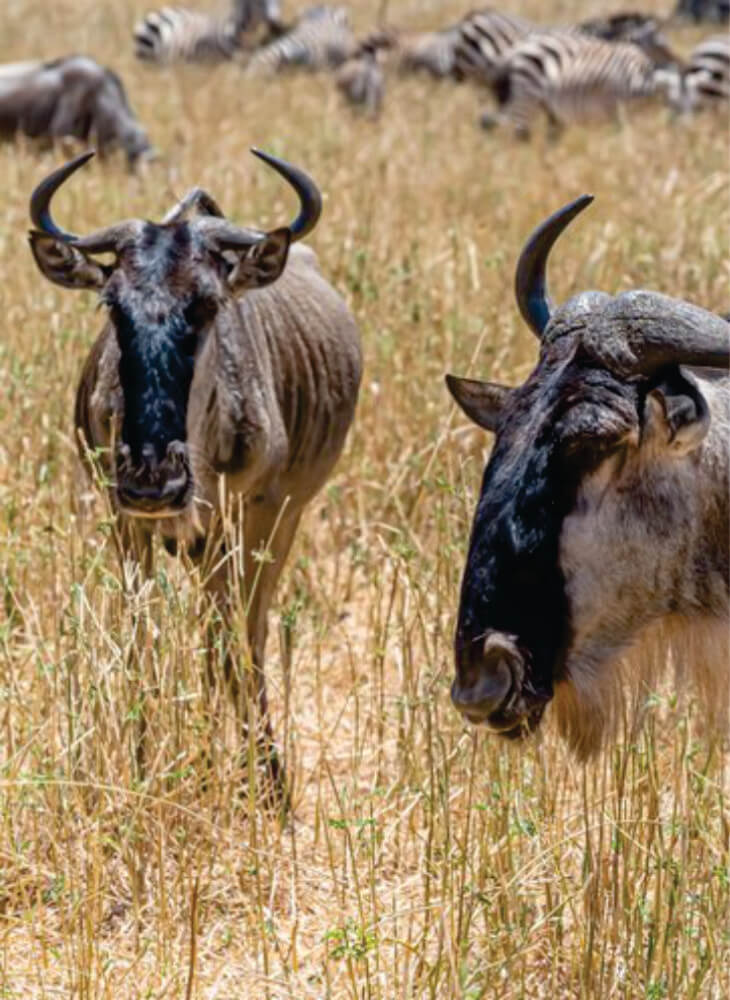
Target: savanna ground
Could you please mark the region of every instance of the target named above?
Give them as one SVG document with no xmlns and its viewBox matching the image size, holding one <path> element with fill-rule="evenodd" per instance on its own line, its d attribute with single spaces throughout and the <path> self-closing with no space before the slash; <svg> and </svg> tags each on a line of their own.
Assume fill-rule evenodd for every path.
<svg viewBox="0 0 730 1000">
<path fill-rule="evenodd" d="M 101 501 L 91 508 L 74 455 L 71 402 L 82 359 L 101 321 L 91 297 L 51 287 L 38 276 L 25 243 L 28 193 L 63 155 L 11 145 L 0 148 L 0 571 L 2 575 L 2 750 L 0 860 L 0 996 L 99 998 L 549 998 L 723 998 L 730 995 L 730 828 L 727 748 L 707 736 L 699 707 L 667 686 L 640 693 L 642 731 L 625 726 L 614 747 L 585 769 L 570 760 L 550 727 L 518 750 L 464 726 L 450 706 L 451 638 L 470 519 L 488 441 L 453 410 L 442 381 L 446 371 L 519 382 L 536 359 L 535 342 L 518 317 L 511 290 L 516 254 L 536 221 L 585 190 L 597 200 L 561 242 L 550 271 L 558 299 L 583 288 L 653 287 L 719 310 L 730 306 L 727 120 L 719 116 L 673 124 L 660 108 L 528 146 L 474 127 L 479 101 L 470 89 L 407 80 L 393 85 L 382 120 L 365 122 L 341 107 L 328 78 L 293 77 L 266 83 L 245 82 L 238 67 L 160 73 L 134 63 L 128 37 L 141 2 L 4 0 L 0 58 L 7 61 L 85 50 L 123 72 L 134 105 L 163 155 L 137 178 L 126 173 L 121 158 L 87 167 L 58 199 L 57 216 L 82 233 L 130 215 L 157 218 L 191 185 L 202 184 L 240 223 L 272 227 L 288 219 L 294 205 L 283 184 L 246 152 L 255 143 L 308 168 L 325 191 L 325 214 L 312 239 L 325 273 L 347 297 L 362 327 L 366 367 L 356 424 L 335 475 L 306 516 L 272 615 L 268 673 L 276 726 L 292 782 L 293 820 L 283 825 L 240 791 L 232 711 L 223 702 L 212 730 L 205 718 L 202 683 L 205 640 L 200 581 L 160 552 L 155 582 L 139 595 L 135 608 L 155 625 L 143 676 L 128 667 L 135 619 L 122 593 L 112 529 Z M 446 23 L 463 4 L 390 4 L 390 19 L 420 27 Z M 143 780 L 135 773 L 133 743 L 142 701 L 149 717 L 151 760 Z M 556 19 L 597 13 L 601 4 L 553 3 Z M 359 28 L 372 22 L 371 4 L 353 4 Z M 671 36 L 686 51 L 701 33 L 685 29 Z M 211 755 L 206 782 L 198 769 L 202 749 Z M 536 0 L 522 11 L 548 16 Z"/>
</svg>

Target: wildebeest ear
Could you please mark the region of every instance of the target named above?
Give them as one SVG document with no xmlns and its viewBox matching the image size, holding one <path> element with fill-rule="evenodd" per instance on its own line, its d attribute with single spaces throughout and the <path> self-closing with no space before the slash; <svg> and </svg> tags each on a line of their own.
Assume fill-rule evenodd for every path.
<svg viewBox="0 0 730 1000">
<path fill-rule="evenodd" d="M 676 369 L 665 375 L 647 395 L 644 416 L 643 440 L 655 442 L 679 458 L 697 448 L 707 433 L 710 423 L 709 408 L 701 389 L 693 377 Z"/>
<path fill-rule="evenodd" d="M 445 378 L 448 389 L 455 401 L 466 415 L 479 426 L 494 433 L 498 422 L 500 414 L 511 390 L 509 387 L 494 383 L 462 378 L 447 374 Z"/>
<path fill-rule="evenodd" d="M 45 277 L 52 282 L 67 288 L 100 290 L 106 282 L 112 269 L 95 261 L 73 246 L 46 234 L 33 230 L 29 234 L 29 243 L 37 265 Z"/>
<path fill-rule="evenodd" d="M 280 228 L 267 233 L 263 240 L 241 252 L 237 263 L 228 278 L 229 285 L 233 291 L 241 291 L 247 288 L 258 288 L 270 284 L 280 276 L 285 266 L 291 241 L 291 231 L 287 228 Z"/>
</svg>

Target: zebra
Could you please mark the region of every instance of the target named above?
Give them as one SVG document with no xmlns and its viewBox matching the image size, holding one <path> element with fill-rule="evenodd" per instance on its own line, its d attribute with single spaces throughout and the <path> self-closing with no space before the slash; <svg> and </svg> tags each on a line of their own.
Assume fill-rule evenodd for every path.
<svg viewBox="0 0 730 1000">
<path fill-rule="evenodd" d="M 708 38 L 699 43 L 692 51 L 682 69 L 677 87 L 669 96 L 670 103 L 678 112 L 692 112 L 705 107 L 725 107 L 730 100 L 730 35 L 720 35 Z"/>
<path fill-rule="evenodd" d="M 340 66 L 357 51 L 357 44 L 350 28 L 347 10 L 340 6 L 317 5 L 302 12 L 295 24 L 272 41 L 256 50 L 251 57 L 246 70 L 251 75 L 273 75 L 287 68 L 298 67 L 310 70 L 335 69 Z"/>
<path fill-rule="evenodd" d="M 674 15 L 677 19 L 689 20 L 698 23 L 703 21 L 721 23 L 727 23 L 730 19 L 730 0 L 678 0 Z"/>
<path fill-rule="evenodd" d="M 575 28 L 577 32 L 610 42 L 625 42 L 637 45 L 649 56 L 657 67 L 675 66 L 680 63 L 661 31 L 661 21 L 654 16 L 635 12 L 624 12 L 599 18 L 586 20 L 578 23 Z"/>
<path fill-rule="evenodd" d="M 397 65 L 399 73 L 406 74 L 424 72 L 436 79 L 454 77 L 456 46 L 461 36 L 461 22 L 436 31 L 409 33 L 405 33 L 397 38 L 397 46 L 398 56 Z"/>
<path fill-rule="evenodd" d="M 491 86 L 501 74 L 504 61 L 513 48 L 529 37 L 543 32 L 586 35 L 612 42 L 631 42 L 641 46 L 658 64 L 674 62 L 674 58 L 660 32 L 660 22 L 656 17 L 635 12 L 627 12 L 583 21 L 574 25 L 560 26 L 539 25 L 520 17 L 506 14 L 491 7 L 469 13 L 454 28 L 457 38 L 454 44 L 453 75 L 461 81 L 467 77 Z"/>
<path fill-rule="evenodd" d="M 456 36 L 454 41 L 452 73 L 457 80 L 471 79 L 491 86 L 499 73 L 505 56 L 523 39 L 542 30 L 539 26 L 523 18 L 507 14 L 492 8 L 485 8 L 466 15 L 454 28 Z"/>
<path fill-rule="evenodd" d="M 382 47 L 369 38 L 362 41 L 350 58 L 345 61 L 337 70 L 335 76 L 335 86 L 348 103 L 356 107 L 362 107 L 369 117 L 376 117 L 381 110 L 385 88 L 384 75 L 381 56 Z"/>
<path fill-rule="evenodd" d="M 424 72 L 435 79 L 443 79 L 451 77 L 453 69 L 454 45 L 458 35 L 458 25 L 437 31 L 410 33 L 405 33 L 396 28 L 384 26 L 370 33 L 359 42 L 355 51 L 336 73 L 336 86 L 345 99 L 354 106 L 363 106 L 370 116 L 375 117 L 381 109 L 385 88 L 385 70 L 397 65 L 397 71 L 402 75 Z"/>
<path fill-rule="evenodd" d="M 632 11 L 625 12 L 585 20 L 578 23 L 577 27 L 581 32 L 606 41 L 628 41 L 632 42 L 642 35 L 648 32 L 655 32 L 659 30 L 659 21 L 655 16 Z"/>
<path fill-rule="evenodd" d="M 488 128 L 505 121 L 511 124 L 518 138 L 529 138 L 532 121 L 540 109 L 546 113 L 551 131 L 555 133 L 570 121 L 614 113 L 623 102 L 658 95 L 679 72 L 661 68 L 637 45 L 626 43 L 612 43 L 577 33 L 554 31 L 530 36 L 513 48 L 503 61 L 493 85 L 499 108 L 497 115 L 486 113 L 481 118 L 482 127 Z"/>
<path fill-rule="evenodd" d="M 210 63 L 231 60 L 242 46 L 243 38 L 263 25 L 271 36 L 282 30 L 281 13 L 279 0 L 234 0 L 233 7 L 227 15 L 218 17 L 183 7 L 165 7 L 148 13 L 134 28 L 135 55 L 138 59 L 159 64 L 169 64 L 179 61 Z"/>
</svg>

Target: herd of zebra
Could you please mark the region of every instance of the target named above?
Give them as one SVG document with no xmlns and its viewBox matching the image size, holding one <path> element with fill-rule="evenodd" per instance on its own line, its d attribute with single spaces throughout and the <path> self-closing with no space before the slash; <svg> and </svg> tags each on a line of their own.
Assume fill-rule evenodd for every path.
<svg viewBox="0 0 730 1000">
<path fill-rule="evenodd" d="M 134 30 L 135 53 L 143 61 L 166 66 L 176 62 L 234 62 L 249 77 L 271 76 L 291 67 L 327 73 L 348 103 L 376 118 L 383 104 L 387 79 L 423 72 L 440 80 L 473 81 L 480 92 L 492 94 L 492 106 L 480 115 L 483 128 L 506 124 L 521 138 L 529 137 L 537 117 L 544 113 L 552 134 L 571 122 L 614 114 L 629 101 L 646 98 L 664 101 L 676 112 L 689 113 L 711 105 L 726 110 L 730 103 L 730 35 L 711 35 L 694 48 L 686 60 L 677 56 L 663 34 L 677 15 L 665 20 L 631 11 L 566 25 L 540 25 L 492 8 L 473 10 L 456 23 L 435 31 L 409 32 L 382 23 L 360 39 L 354 35 L 344 6 L 318 5 L 304 10 L 289 24 L 283 18 L 280 0 L 228 0 L 234 6 L 220 19 L 181 7 L 166 7 L 147 14 Z M 47 142 L 70 137 L 95 146 L 101 154 L 121 146 L 131 166 L 155 150 L 132 109 L 119 74 L 84 55 L 69 55 L 50 60 L 30 60 L 0 65 L 0 137 L 22 136 Z M 694 18 L 708 12 L 717 23 L 729 20 L 730 0 L 680 0 L 680 7 Z"/>
<path fill-rule="evenodd" d="M 528 137 L 535 117 L 544 112 L 552 131 L 576 120 L 613 112 L 626 101 L 656 96 L 683 113 L 709 105 L 724 106 L 730 101 L 730 36 L 717 34 L 698 44 L 685 61 L 673 52 L 663 33 L 667 21 L 639 13 L 622 13 L 569 25 L 543 25 L 491 8 L 474 10 L 441 30 L 417 33 L 382 25 L 359 40 L 352 32 L 346 7 L 321 5 L 306 9 L 290 24 L 283 20 L 280 0 L 233 0 L 233 8 L 220 18 L 181 7 L 166 7 L 147 14 L 133 30 L 137 57 L 151 63 L 209 62 L 236 59 L 249 75 L 270 75 L 292 67 L 333 72 L 336 87 L 347 101 L 374 116 L 381 110 L 389 75 L 423 71 L 436 78 L 473 81 L 491 91 L 497 109 L 484 112 L 479 120 L 485 128 L 506 122 L 519 136 Z M 720 21 L 728 18 L 730 7 L 724 0 L 681 0 L 677 13 Z"/>
</svg>

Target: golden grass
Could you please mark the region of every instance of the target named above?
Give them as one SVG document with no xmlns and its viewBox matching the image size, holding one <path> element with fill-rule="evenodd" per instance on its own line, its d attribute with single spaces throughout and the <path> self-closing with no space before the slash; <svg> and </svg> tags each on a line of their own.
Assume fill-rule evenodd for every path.
<svg viewBox="0 0 730 1000">
<path fill-rule="evenodd" d="M 245 81 L 236 67 L 166 73 L 133 64 L 128 31 L 143 2 L 6 2 L 0 59 L 88 51 L 119 69 L 162 157 L 138 178 L 125 174 L 121 158 L 87 167 L 58 199 L 58 217 L 80 232 L 129 216 L 158 218 L 187 187 L 200 183 L 240 223 L 281 224 L 294 207 L 281 182 L 246 153 L 254 143 L 304 165 L 323 186 L 327 210 L 312 240 L 326 274 L 347 297 L 362 327 L 367 366 L 356 424 L 336 475 L 306 516 L 273 616 L 267 675 L 293 787 L 294 821 L 284 827 L 240 794 L 233 720 L 224 700 L 212 730 L 203 714 L 200 582 L 161 554 L 156 578 L 131 607 L 124 601 L 103 504 L 87 504 L 72 444 L 72 398 L 82 359 L 101 321 L 91 297 L 55 289 L 39 278 L 24 240 L 31 188 L 62 156 L 15 145 L 0 147 L 0 314 L 0 543 L 3 754 L 0 781 L 0 997 L 155 998 L 595 998 L 720 998 L 730 995 L 730 873 L 727 754 L 707 740 L 701 715 L 667 687 L 646 700 L 645 726 L 585 770 L 570 761 L 549 724 L 538 740 L 518 750 L 463 726 L 450 706 L 451 636 L 468 531 L 487 442 L 455 414 L 442 383 L 446 370 L 519 381 L 535 360 L 535 343 L 517 316 L 512 293 L 513 267 L 523 239 L 539 218 L 586 190 L 597 198 L 556 251 L 551 271 L 556 298 L 586 288 L 652 287 L 718 309 L 730 308 L 726 123 L 715 117 L 674 125 L 660 109 L 528 147 L 474 128 L 478 100 L 471 90 L 408 80 L 392 85 L 381 122 L 365 123 L 341 107 L 328 78 Z M 142 698 L 149 714 L 151 764 L 144 782 L 136 781 L 131 747 Z M 153 622 L 144 677 L 127 669 L 136 612 Z M 423 24 L 444 21 L 464 5 L 423 5 Z M 601 5 L 563 2 L 552 6 L 565 19 L 595 13 Z M 418 25 L 418 5 L 391 4 L 390 19 Z M 196 768 L 202 749 L 213 756 L 207 783 Z M 370 5 L 358 0 L 357 24 L 367 27 Z M 697 32 L 674 34 L 678 47 L 689 48 Z"/>
</svg>

